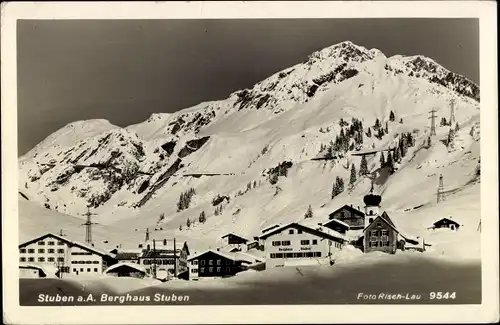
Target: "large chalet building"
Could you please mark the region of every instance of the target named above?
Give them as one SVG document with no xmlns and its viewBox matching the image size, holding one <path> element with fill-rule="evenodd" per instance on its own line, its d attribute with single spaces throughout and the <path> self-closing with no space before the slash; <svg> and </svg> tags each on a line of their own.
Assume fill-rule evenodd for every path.
<svg viewBox="0 0 500 325">
<path fill-rule="evenodd" d="M 223 277 L 232 276 L 239 272 L 247 269 L 247 265 L 251 263 L 248 259 L 244 259 L 233 253 L 228 253 L 212 250 L 208 250 L 193 256 L 188 259 L 190 272 L 189 273 L 189 280 L 196 280 L 205 277 Z"/>
<path fill-rule="evenodd" d="M 27 265 L 39 265 L 42 267 L 56 267 L 60 277 L 65 273 L 70 273 L 76 275 L 100 275 L 110 265 L 114 263 L 114 259 L 107 254 L 95 248 L 84 244 L 69 240 L 68 238 L 51 233 L 48 233 L 19 245 L 19 261 L 20 267 Z"/>
<path fill-rule="evenodd" d="M 297 223 L 291 223 L 289 224 L 274 228 L 264 233 L 260 238 L 263 241 L 266 254 L 266 268 L 313 264 L 319 264 L 319 259 L 332 257 L 335 252 L 341 250 L 344 244 L 344 240 L 342 234 L 331 234 L 335 232 L 327 233 L 314 228 Z"/>
<path fill-rule="evenodd" d="M 144 267 L 148 275 L 154 275 L 154 269 L 156 266 L 156 273 L 167 272 L 175 276 L 188 270 L 187 260 L 189 253 L 189 249 L 187 243 L 179 244 L 176 245 L 173 241 L 169 241 L 165 240 L 155 241 L 154 246 L 152 240 L 150 243 L 149 241 L 141 245 L 143 250 L 141 255 L 138 258 L 138 264 Z"/>
<path fill-rule="evenodd" d="M 331 220 L 333 219 L 338 220 L 348 225 L 350 230 L 359 230 L 364 229 L 365 225 L 365 213 L 355 208 L 351 205 L 344 205 L 344 206 L 336 210 L 329 215 L 329 219 Z"/>
</svg>

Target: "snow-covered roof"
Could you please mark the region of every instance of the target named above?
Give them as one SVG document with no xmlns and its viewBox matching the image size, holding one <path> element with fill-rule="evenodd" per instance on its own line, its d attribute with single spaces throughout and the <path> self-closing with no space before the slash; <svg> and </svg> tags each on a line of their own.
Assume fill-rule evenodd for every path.
<svg viewBox="0 0 500 325">
<path fill-rule="evenodd" d="M 326 238 L 332 240 L 344 240 L 344 236 L 341 234 L 332 230 L 326 232 L 322 230 L 321 226 L 317 225 L 316 226 L 306 225 L 308 222 L 300 222 L 302 223 L 293 222 L 274 229 L 264 234 L 259 238 L 264 239 L 272 235 L 280 232 L 288 228 L 294 228 L 302 230 L 318 236 L 319 237 Z"/>
<path fill-rule="evenodd" d="M 231 232 L 226 234 L 222 236 L 221 237 L 221 238 L 225 238 L 232 235 L 233 236 L 237 237 L 246 241 L 248 241 L 248 239 L 233 232 Z"/>
<path fill-rule="evenodd" d="M 342 225 L 348 228 L 350 227 L 349 225 L 342 221 L 337 219 L 331 219 L 326 222 L 322 224 L 324 226 L 330 223 L 334 222 Z"/>
<path fill-rule="evenodd" d="M 192 256 L 188 258 L 188 262 L 189 261 L 196 259 L 202 255 L 211 252 L 227 259 L 237 261 L 253 263 L 251 258 L 248 256 L 240 255 L 241 252 L 232 253 L 228 252 L 223 252 L 210 249 L 208 250 L 207 250 Z"/>
<path fill-rule="evenodd" d="M 76 241 L 70 240 L 67 238 L 63 236 L 57 235 L 53 233 L 47 233 L 47 234 L 40 236 L 23 243 L 19 245 L 19 249 L 20 248 L 24 247 L 30 244 L 46 238 L 51 237 L 67 243 L 68 244 L 80 247 L 81 248 L 95 253 L 102 256 L 107 255 L 109 255 L 107 253 L 96 248 Z"/>
<path fill-rule="evenodd" d="M 143 273 L 146 273 L 146 269 L 142 266 L 134 263 L 128 262 L 124 262 L 116 264 L 115 264 L 106 269 L 105 273 L 108 273 L 120 267 L 126 266 L 136 270 Z"/>
<path fill-rule="evenodd" d="M 58 269 L 55 265 L 49 264 L 24 263 L 19 265 L 19 268 L 33 268 L 41 270 L 46 274 L 44 275 L 52 275 L 52 276 L 56 275 L 59 270 Z"/>
</svg>

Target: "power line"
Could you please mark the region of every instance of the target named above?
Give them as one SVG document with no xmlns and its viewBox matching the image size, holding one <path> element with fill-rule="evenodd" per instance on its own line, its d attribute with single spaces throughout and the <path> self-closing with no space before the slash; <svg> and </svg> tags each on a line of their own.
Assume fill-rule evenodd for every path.
<svg viewBox="0 0 500 325">
<path fill-rule="evenodd" d="M 93 222 L 91 220 L 91 216 L 94 215 L 98 215 L 95 213 L 91 213 L 90 211 L 90 207 L 87 207 L 88 211 L 84 214 L 87 218 L 86 222 L 82 225 L 85 225 L 86 227 L 85 242 L 91 245 L 92 245 L 92 226 Z"/>
<path fill-rule="evenodd" d="M 439 203 L 443 201 L 444 199 L 444 190 L 443 179 L 443 175 L 441 174 L 439 178 L 439 183 L 437 193 L 437 203 Z"/>
</svg>

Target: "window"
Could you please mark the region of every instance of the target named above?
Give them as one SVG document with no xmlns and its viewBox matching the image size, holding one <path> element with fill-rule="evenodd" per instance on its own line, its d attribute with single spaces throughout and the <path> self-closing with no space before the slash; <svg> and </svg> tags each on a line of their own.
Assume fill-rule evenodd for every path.
<svg viewBox="0 0 500 325">
<path fill-rule="evenodd" d="M 289 241 L 282 241 L 281 244 L 283 246 L 288 246 L 292 243 Z"/>
<path fill-rule="evenodd" d="M 35 249 L 28 249 L 28 253 L 35 253 Z"/>
<path fill-rule="evenodd" d="M 29 257 L 28 261 L 30 262 L 34 262 L 35 261 L 34 257 Z"/>
<path fill-rule="evenodd" d="M 38 260 L 38 262 L 45 262 L 45 258 L 43 257 L 39 257 Z"/>
<path fill-rule="evenodd" d="M 84 263 L 88 264 L 92 264 L 92 261 L 87 261 Z"/>
<path fill-rule="evenodd" d="M 53 257 L 49 257 L 48 260 L 48 262 L 54 262 L 55 260 L 55 258 Z"/>
<path fill-rule="evenodd" d="M 58 257 L 57 260 L 59 262 L 63 262 L 64 260 L 64 258 L 62 257 Z"/>
<path fill-rule="evenodd" d="M 21 250 L 20 248 L 20 253 L 26 253 L 26 249 L 22 248 Z"/>
<path fill-rule="evenodd" d="M 275 253 L 271 253 L 270 256 L 271 260 L 272 259 L 276 258 L 276 254 Z"/>
<path fill-rule="evenodd" d="M 204 273 L 205 272 L 205 268 L 203 267 L 200 268 L 200 273 Z"/>
<path fill-rule="evenodd" d="M 221 273 L 219 272 L 221 272 L 221 267 L 217 267 L 217 272 Z"/>
<path fill-rule="evenodd" d="M 300 253 L 294 253 L 294 257 L 297 258 L 301 258 L 305 255 L 304 254 L 303 252 L 298 252 Z"/>
<path fill-rule="evenodd" d="M 276 253 L 276 258 L 283 258 L 284 257 L 284 253 Z"/>
<path fill-rule="evenodd" d="M 373 218 L 369 218 L 369 224 L 370 224 L 375 220 Z"/>
<path fill-rule="evenodd" d="M 221 261 L 219 258 L 217 261 L 217 265 L 221 265 Z"/>
<path fill-rule="evenodd" d="M 75 268 L 73 268 L 73 272 L 76 273 L 77 271 L 77 269 Z"/>
<path fill-rule="evenodd" d="M 285 253 L 285 257 L 288 258 L 293 258 L 293 254 L 295 253 Z"/>
<path fill-rule="evenodd" d="M 77 261 L 71 261 L 71 264 L 78 264 Z"/>
<path fill-rule="evenodd" d="M 99 264 L 99 261 L 94 261 L 91 263 L 95 264 Z"/>
<path fill-rule="evenodd" d="M 44 241 L 40 241 L 39 240 L 38 245 L 45 245 L 45 242 Z"/>
<path fill-rule="evenodd" d="M 201 260 L 200 263 L 201 266 L 204 266 L 205 264 L 205 260 Z"/>
<path fill-rule="evenodd" d="M 209 260 L 209 264 L 208 262 L 209 265 L 213 265 L 213 260 Z"/>
<path fill-rule="evenodd" d="M 306 257 L 313 257 L 313 252 L 306 252 Z"/>
<path fill-rule="evenodd" d="M 377 222 L 376 226 L 378 227 L 376 228 L 380 228 L 382 225 L 382 223 L 381 222 Z"/>
<path fill-rule="evenodd" d="M 89 268 L 87 268 L 87 272 L 91 272 L 91 269 Z"/>
<path fill-rule="evenodd" d="M 64 253 L 64 249 L 58 249 L 58 251 L 56 252 L 60 253 Z"/>
<path fill-rule="evenodd" d="M 274 246 L 280 246 L 281 244 L 281 242 L 279 241 L 273 241 L 272 244 Z"/>
<path fill-rule="evenodd" d="M 80 272 L 83 272 L 85 270 L 82 268 L 80 268 Z"/>
<path fill-rule="evenodd" d="M 301 229 L 297 230 L 297 232 L 298 234 L 302 234 L 303 233 L 302 229 Z"/>
<path fill-rule="evenodd" d="M 369 215 L 373 215 L 373 211 L 371 209 L 369 212 Z"/>
<path fill-rule="evenodd" d="M 231 271 L 232 270 L 228 267 L 226 267 L 226 273 L 230 273 Z"/>
<path fill-rule="evenodd" d="M 48 244 L 50 246 L 54 246 L 55 242 L 54 244 L 54 241 L 49 241 Z"/>
<path fill-rule="evenodd" d="M 38 253 L 45 253 L 45 250 L 43 249 L 38 249 Z"/>
<path fill-rule="evenodd" d="M 98 272 L 98 268 L 94 268 L 94 272 Z"/>
<path fill-rule="evenodd" d="M 198 273 L 198 269 L 191 269 L 191 273 Z"/>
<path fill-rule="evenodd" d="M 56 251 L 53 249 L 48 249 L 48 253 L 53 253 Z"/>
<path fill-rule="evenodd" d="M 389 241 L 382 241 L 381 244 L 382 247 L 388 247 L 389 245 Z"/>
<path fill-rule="evenodd" d="M 317 245 L 317 241 L 315 238 L 313 241 L 312 239 L 312 244 L 315 245 Z"/>
<path fill-rule="evenodd" d="M 26 258 L 25 257 L 21 257 L 20 260 L 20 262 L 25 262 L 26 260 Z"/>
<path fill-rule="evenodd" d="M 198 265 L 198 260 L 194 260 L 193 263 L 194 265 Z"/>
<path fill-rule="evenodd" d="M 310 241 L 308 240 L 301 240 L 301 245 L 309 245 L 310 243 Z"/>
<path fill-rule="evenodd" d="M 294 234 L 294 230 L 292 229 L 290 229 L 289 232 L 289 234 Z"/>
<path fill-rule="evenodd" d="M 213 267 L 209 267 L 209 271 L 210 273 L 213 272 Z"/>
<path fill-rule="evenodd" d="M 58 241 L 58 243 L 56 244 L 60 245 L 64 245 L 64 242 L 62 241 Z"/>
</svg>

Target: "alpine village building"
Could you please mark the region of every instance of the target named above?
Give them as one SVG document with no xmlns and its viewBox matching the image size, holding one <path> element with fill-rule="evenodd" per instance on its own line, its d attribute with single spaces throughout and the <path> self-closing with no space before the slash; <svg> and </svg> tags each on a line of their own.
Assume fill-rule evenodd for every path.
<svg viewBox="0 0 500 325">
<path fill-rule="evenodd" d="M 182 273 L 186 272 L 188 269 L 187 259 L 189 254 L 189 249 L 187 243 L 185 242 L 181 245 L 176 245 L 175 241 L 167 241 L 166 239 L 159 241 L 145 242 L 146 247 L 139 245 L 144 249 L 138 260 L 138 264 L 144 267 L 148 275 L 156 275 L 159 273 L 166 272 L 171 275 L 177 276 Z"/>
<path fill-rule="evenodd" d="M 100 275 L 110 265 L 114 263 L 114 259 L 106 253 L 84 244 L 69 240 L 68 238 L 51 233 L 48 233 L 19 245 L 19 261 L 20 268 L 29 265 L 38 265 L 43 268 L 57 267 L 59 276 L 63 277 L 65 273 L 70 273 L 76 275 Z"/>
<path fill-rule="evenodd" d="M 189 280 L 194 280 L 205 277 L 223 277 L 232 276 L 239 272 L 247 269 L 245 263 L 249 263 L 245 260 L 237 257 L 235 254 L 216 251 L 210 249 L 189 258 L 188 261 L 190 264 Z"/>
<path fill-rule="evenodd" d="M 365 226 L 365 213 L 353 207 L 348 205 L 344 205 L 344 206 L 333 212 L 329 216 L 329 220 L 335 219 L 340 221 L 348 225 L 350 230 L 362 230 Z"/>
<path fill-rule="evenodd" d="M 292 223 L 275 228 L 261 235 L 260 238 L 263 241 L 266 254 L 266 268 L 290 266 L 309 264 L 318 264 L 318 259 L 331 257 L 334 252 L 342 249 L 344 242 L 343 236 L 339 234 L 337 235 L 330 234 L 298 223 Z"/>
</svg>

